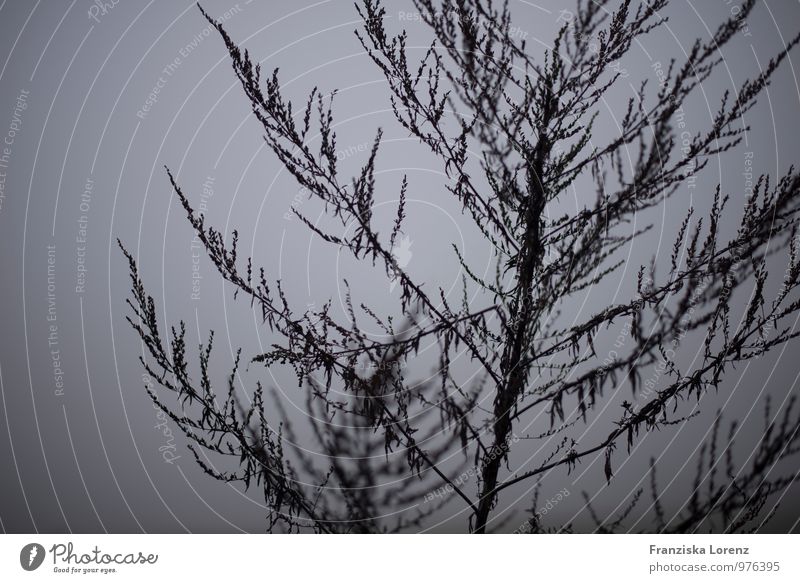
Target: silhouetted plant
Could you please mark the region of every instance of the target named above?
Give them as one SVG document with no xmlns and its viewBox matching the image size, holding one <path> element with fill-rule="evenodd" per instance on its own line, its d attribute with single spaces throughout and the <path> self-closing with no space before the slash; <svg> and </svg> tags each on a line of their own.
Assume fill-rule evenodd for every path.
<svg viewBox="0 0 800 583">
<path fill-rule="evenodd" d="M 291 367 L 307 393 L 308 420 L 330 465 L 321 469 L 299 448 L 284 452 L 284 434 L 293 431 L 288 421 L 277 428 L 266 421 L 267 402 L 260 384 L 241 404 L 238 355 L 224 392 L 213 388 L 209 373 L 214 335 L 200 348 L 199 373 L 191 374 L 183 323 L 163 339 L 155 308 L 127 251 L 133 285 L 130 322 L 150 352 L 142 363 L 163 388 L 178 395 L 177 405 L 151 390 L 149 395 L 190 439 L 199 465 L 214 478 L 260 487 L 270 511 L 268 529 L 328 532 L 414 530 L 442 505 L 456 498 L 472 532 L 486 532 L 500 495 L 511 486 L 562 466 L 569 471 L 588 456 L 604 456 L 605 479 L 612 483 L 616 456 L 625 455 L 644 433 L 670 428 L 688 417 L 678 412 L 680 403 L 720 387 L 730 366 L 759 356 L 799 334 L 783 322 L 800 307 L 794 293 L 800 282 L 797 241 L 800 176 L 792 169 L 776 181 L 762 175 L 745 201 L 737 233 L 727 240 L 720 231 L 731 201 L 717 186 L 709 214 L 699 219 L 691 209 L 677 230 L 669 264 L 657 275 L 655 262 L 638 270 L 635 292 L 628 301 L 613 303 L 578 322 L 561 317 L 561 310 L 625 266 L 624 251 L 653 225 L 629 228 L 634 215 L 667 204 L 680 187 L 705 169 L 710 159 L 736 147 L 748 129 L 743 119 L 799 37 L 733 94 L 726 92 L 705 131 L 694 132 L 689 143 L 676 144 L 676 114 L 722 61 L 720 49 L 732 41 L 754 8 L 749 0 L 704 41 L 698 38 L 681 62 L 670 60 L 654 93 L 643 79 L 625 106 L 617 135 L 599 144 L 592 128 L 606 94 L 626 73 L 619 64 L 634 42 L 662 24 L 667 0 L 609 8 L 606 1 L 580 1 L 544 55 L 535 59 L 522 40 L 512 38 L 509 6 L 488 0 L 413 0 L 434 39 L 420 61 L 410 61 L 406 31 L 393 35 L 385 29 L 386 11 L 378 0 L 362 0 L 355 6 L 364 24 L 356 34 L 367 54 L 385 76 L 396 121 L 428 148 L 446 174 L 448 188 L 492 248 L 497 269 L 493 280 L 484 278 L 453 248 L 464 274 L 464 300 L 459 306 L 410 276 L 391 253 L 406 216 L 406 193 L 414 186 L 403 178 L 393 228 L 386 234 L 374 226 L 375 170 L 383 133 L 379 129 L 360 173 L 348 181 L 339 174 L 332 108 L 333 97 L 314 89 L 300 110 L 283 96 L 277 70 L 262 79 L 261 67 L 239 48 L 219 22 L 202 12 L 220 34 L 269 148 L 309 196 L 319 200 L 346 235 L 326 230 L 293 207 L 292 212 L 320 239 L 382 269 L 398 288 L 402 325 L 346 298 L 348 324 L 337 321 L 328 302 L 320 309 L 296 311 L 278 282 L 237 251 L 238 232 L 229 237 L 205 223 L 168 169 L 170 182 L 213 265 L 283 341 L 252 357 L 250 362 Z M 747 531 L 769 518 L 768 501 L 791 484 L 793 476 L 773 477 L 773 466 L 798 451 L 799 418 L 789 405 L 781 422 L 770 417 L 758 452 L 737 472 L 731 453 L 734 431 L 723 444 L 717 428 L 699 456 L 697 486 L 686 507 L 669 520 L 661 503 L 653 465 L 648 531 Z M 596 417 L 604 396 L 631 387 L 634 398 L 611 416 L 611 431 L 593 444 L 577 443 L 570 430 Z M 438 382 L 416 384 L 407 379 L 408 364 L 429 339 L 439 346 Z M 627 352 L 601 362 L 594 343 L 599 333 L 621 324 L 631 337 Z M 646 503 L 640 489 L 618 515 L 603 517 L 586 503 L 600 531 L 630 529 L 632 508 Z M 557 446 L 514 471 L 508 467 L 510 450 L 555 437 Z M 674 351 L 692 331 L 703 339 L 700 354 L 691 367 L 681 367 Z M 481 370 L 480 378 L 466 387 L 455 380 L 452 367 L 458 350 Z M 559 197 L 580 180 L 592 182 L 594 193 L 577 201 L 579 208 L 565 212 Z M 518 436 L 514 428 L 544 410 L 551 428 L 538 436 Z M 780 290 L 768 297 L 768 262 L 786 264 Z M 642 392 L 643 372 L 660 363 L 665 372 L 657 388 Z M 535 502 L 526 532 L 572 531 L 571 525 L 541 526 Z M 366 316 L 392 340 L 378 342 L 355 324 Z M 232 457 L 234 470 L 225 473 L 208 464 L 207 454 Z M 456 495 L 422 507 L 418 501 L 438 487 Z M 467 286 L 479 288 L 486 307 L 476 309 L 465 299 Z M 732 294 L 741 289 L 745 308 L 739 318 Z M 478 488 L 459 478 L 473 469 Z M 486 395 L 492 396 L 491 408 L 478 405 Z M 393 520 L 378 518 L 389 507 Z M 459 449 L 468 455 L 454 463 Z"/>
</svg>

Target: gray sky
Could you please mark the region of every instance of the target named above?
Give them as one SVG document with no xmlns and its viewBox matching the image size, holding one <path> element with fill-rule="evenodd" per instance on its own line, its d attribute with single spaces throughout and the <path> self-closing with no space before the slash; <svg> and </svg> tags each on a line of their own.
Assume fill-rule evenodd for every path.
<svg viewBox="0 0 800 583">
<path fill-rule="evenodd" d="M 271 340 L 244 302 L 236 302 L 202 256 L 170 191 L 163 165 L 168 165 L 214 226 L 242 233 L 241 242 L 271 274 L 282 278 L 288 295 L 299 309 L 331 299 L 340 306 L 343 278 L 351 282 L 355 296 L 386 314 L 397 310 L 397 292 L 381 270 L 358 265 L 309 235 L 308 229 L 287 214 L 294 203 L 315 219 L 320 213 L 266 149 L 220 42 L 191 1 L 122 1 L 104 10 L 91 1 L 39 2 L 8 0 L 0 9 L 0 167 L 0 295 L 0 371 L 1 375 L 0 462 L 5 469 L 0 515 L 5 531 L 230 532 L 262 530 L 265 512 L 257 492 L 244 492 L 203 477 L 174 427 L 157 414 L 146 394 L 138 357 L 142 348 L 125 321 L 128 272 L 114 241 L 118 236 L 139 257 L 143 275 L 165 321 L 187 320 L 193 344 L 214 328 L 222 361 L 240 345 L 254 353 Z M 390 224 L 403 173 L 409 177 L 407 268 L 413 275 L 458 297 L 461 274 L 450 247 L 454 242 L 476 267 L 490 268 L 490 253 L 474 226 L 444 189 L 443 169 L 393 121 L 384 80 L 353 36 L 358 17 L 351 2 L 342 0 L 261 2 L 209 0 L 203 4 L 269 70 L 280 65 L 286 95 L 301 101 L 312 87 L 340 90 L 335 107 L 341 165 L 354 172 L 366 158 L 377 128 L 384 127 L 386 141 L 379 158 L 380 195 L 375 219 Z M 677 475 L 667 497 L 676 506 L 686 499 L 693 469 L 692 456 L 717 408 L 743 421 L 740 461 L 750 454 L 761 429 L 761 397 L 770 394 L 776 407 L 795 392 L 799 366 L 794 345 L 738 370 L 725 381 L 725 390 L 704 399 L 700 416 L 678 431 L 649 436 L 618 472 L 619 487 L 605 491 L 601 463 L 588 461 L 575 472 L 548 474 L 541 489 L 544 500 L 567 487 L 571 494 L 553 510 L 554 521 L 574 521 L 577 528 L 592 528 L 581 510 L 581 489 L 596 497 L 598 506 L 611 511 L 637 488 L 651 455 L 663 455 L 665 481 Z M 643 218 L 656 222 L 655 233 L 633 249 L 625 272 L 613 286 L 593 291 L 579 310 L 589 313 L 615 294 L 631 294 L 638 266 L 654 254 L 668 256 L 675 227 L 688 205 L 705 209 L 718 182 L 739 207 L 750 179 L 746 172 L 780 174 L 796 161 L 799 129 L 796 52 L 748 118 L 753 128 L 740 148 L 713 163 L 694 188 L 681 192 L 661 214 Z M 761 4 L 739 36 L 724 52 L 725 63 L 686 107 L 687 132 L 708 124 L 724 90 L 755 74 L 796 30 L 800 8 L 795 1 Z M 668 25 L 635 47 L 624 63 L 633 84 L 645 76 L 656 84 L 660 63 L 682 56 L 695 36 L 707 36 L 738 4 L 721 0 L 712 2 L 673 2 Z M 515 33 L 535 52 L 549 46 L 564 3 L 511 0 Z M 247 374 L 275 388 L 301 425 L 304 396 L 287 370 L 252 370 Z M 386 3 L 391 29 L 407 28 L 413 53 L 430 41 L 409 0 Z M 513 514 L 509 528 L 519 524 L 531 502 L 530 484 L 508 490 L 498 507 Z M 614 133 L 614 118 L 630 89 L 623 84 L 611 98 L 595 132 L 599 141 Z M 465 524 L 456 500 L 431 525 L 432 530 L 459 531 Z M 795 502 L 787 501 L 773 528 L 788 529 L 800 513 Z M 433 352 L 423 353 L 414 372 L 424 379 L 433 363 Z M 521 466 L 535 453 L 522 445 L 511 461 Z M 587 429 L 586 439 L 608 433 L 607 424 Z M 581 192 L 568 193 L 564 205 L 581 203 Z M 459 372 L 469 378 L 469 363 Z"/>
</svg>

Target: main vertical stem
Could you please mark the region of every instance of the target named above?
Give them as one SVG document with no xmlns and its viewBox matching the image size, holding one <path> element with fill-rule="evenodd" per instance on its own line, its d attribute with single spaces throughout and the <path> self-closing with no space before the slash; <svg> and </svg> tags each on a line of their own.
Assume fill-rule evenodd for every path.
<svg viewBox="0 0 800 583">
<path fill-rule="evenodd" d="M 495 490 L 500 466 L 507 454 L 508 442 L 512 427 L 511 414 L 517 399 L 523 390 L 527 376 L 527 367 L 520 364 L 525 352 L 527 324 L 533 314 L 532 282 L 539 255 L 539 220 L 537 216 L 536 220 L 535 235 L 531 237 L 532 245 L 526 245 L 524 261 L 520 274 L 519 286 L 515 300 L 517 307 L 507 335 L 501 366 L 506 382 L 504 386 L 498 387 L 494 403 L 493 444 L 483 459 L 481 496 L 478 503 L 474 533 L 484 533 L 489 514 L 496 498 Z"/>
<path fill-rule="evenodd" d="M 545 204 L 545 192 L 541 178 L 545 160 L 549 150 L 548 139 L 542 135 L 529 162 L 527 180 L 529 199 L 525 213 L 525 236 L 521 250 L 516 292 L 501 363 L 501 370 L 505 383 L 498 387 L 493 410 L 493 444 L 482 460 L 481 481 L 482 485 L 473 532 L 480 534 L 485 533 L 488 518 L 497 497 L 496 490 L 500 466 L 507 456 L 509 439 L 512 432 L 512 411 L 527 382 L 529 366 L 522 362 L 528 358 L 529 344 L 527 333 L 534 314 L 533 281 L 543 255 L 541 236 L 541 219 Z M 552 111 L 544 111 L 545 127 Z"/>
</svg>

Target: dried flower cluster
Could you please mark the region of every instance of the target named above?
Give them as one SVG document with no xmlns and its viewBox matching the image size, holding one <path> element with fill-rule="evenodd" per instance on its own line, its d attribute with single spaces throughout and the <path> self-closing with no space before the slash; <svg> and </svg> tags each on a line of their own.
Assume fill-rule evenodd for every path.
<svg viewBox="0 0 800 583">
<path fill-rule="evenodd" d="M 762 175 L 745 201 L 736 236 L 723 238 L 721 224 L 731 219 L 733 200 L 718 187 L 706 217 L 690 211 L 676 231 L 670 263 L 640 267 L 634 295 L 575 321 L 559 317 L 564 307 L 625 267 L 625 251 L 652 227 L 629 228 L 635 215 L 663 205 L 715 157 L 738 146 L 746 129 L 743 119 L 799 37 L 734 94 L 725 93 L 706 129 L 680 144 L 675 124 L 685 102 L 721 64 L 720 49 L 733 40 L 754 7 L 753 0 L 664 69 L 654 91 L 644 79 L 625 105 L 618 134 L 599 144 L 592 127 L 610 90 L 628 73 L 618 65 L 636 41 L 662 24 L 667 0 L 652 0 L 635 7 L 629 2 L 581 1 L 543 56 L 535 58 L 512 28 L 509 6 L 492 0 L 413 0 L 433 39 L 421 60 L 410 59 L 406 31 L 390 35 L 381 1 L 361 0 L 356 7 L 363 22 L 357 35 L 368 56 L 386 78 L 396 121 L 430 151 L 446 174 L 448 188 L 492 248 L 497 269 L 492 279 L 478 276 L 467 258 L 453 252 L 465 275 L 463 285 L 480 288 L 485 307 L 477 309 L 466 298 L 458 305 L 411 277 L 391 254 L 406 218 L 406 194 L 414 185 L 402 179 L 393 229 L 379 234 L 372 217 L 382 131 L 377 131 L 360 173 L 349 179 L 339 173 L 332 105 L 335 96 L 314 89 L 299 109 L 283 96 L 277 70 L 266 76 L 217 21 L 202 12 L 220 34 L 267 145 L 306 193 L 320 201 L 345 234 L 323 229 L 293 206 L 294 214 L 322 240 L 382 269 L 398 287 L 401 324 L 347 298 L 347 324 L 337 320 L 329 302 L 318 309 L 296 311 L 279 282 L 238 252 L 236 231 L 229 237 L 209 226 L 170 172 L 169 178 L 189 221 L 219 273 L 283 341 L 249 359 L 264 366 L 291 366 L 306 397 L 310 419 L 327 467 L 298 449 L 283 451 L 292 425 L 273 426 L 266 420 L 265 407 L 281 412 L 279 399 L 267 399 L 260 384 L 254 389 L 237 386 L 238 356 L 224 390 L 210 382 L 213 334 L 190 363 L 183 323 L 165 336 L 131 255 L 127 253 L 133 285 L 130 322 L 148 348 L 143 365 L 165 391 L 147 390 L 189 439 L 202 469 L 217 479 L 260 488 L 270 510 L 269 531 L 370 532 L 414 530 L 445 503 L 456 503 L 471 533 L 502 528 L 491 518 L 504 489 L 560 466 L 569 471 L 588 456 L 605 456 L 605 479 L 613 484 L 615 462 L 647 432 L 667 429 L 683 420 L 679 404 L 723 387 L 726 371 L 796 337 L 788 317 L 797 314 L 800 273 L 797 244 L 800 176 L 793 170 L 776 180 Z M 726 442 L 716 426 L 698 461 L 697 489 L 677 519 L 667 520 L 652 467 L 652 523 L 642 529 L 673 532 L 746 530 L 764 522 L 771 498 L 789 485 L 792 477 L 774 476 L 773 465 L 797 452 L 800 417 L 792 405 L 775 421 L 767 406 L 763 442 L 745 469 L 734 467 L 731 432 Z M 596 416 L 607 394 L 633 388 L 633 401 L 606 415 L 613 423 L 607 436 L 594 443 L 577 443 L 570 431 Z M 417 350 L 428 341 L 438 346 L 438 381 L 420 384 L 408 379 Z M 594 344 L 598 334 L 622 325 L 629 339 L 603 361 Z M 511 449 L 530 447 L 532 440 L 555 445 L 513 472 L 507 465 Z M 601 531 L 622 531 L 642 493 L 638 490 L 620 516 L 604 517 L 588 507 Z M 675 358 L 678 345 L 691 332 L 703 338 L 699 356 L 688 369 Z M 456 353 L 481 369 L 481 376 L 466 387 L 453 377 Z M 540 436 L 517 437 L 520 425 L 545 411 L 551 428 Z M 559 197 L 581 180 L 581 208 L 565 211 Z M 535 500 L 526 532 L 571 530 L 571 525 L 540 525 Z M 355 323 L 367 317 L 393 340 L 377 341 Z M 768 293 L 768 267 L 786 269 L 778 292 Z M 643 392 L 643 377 L 657 364 L 665 371 L 659 383 Z M 419 501 L 439 487 L 455 494 L 424 505 Z M 210 454 L 231 458 L 228 472 L 206 462 Z M 746 298 L 742 313 L 733 298 L 737 291 Z M 468 454 L 453 467 L 459 450 Z"/>
</svg>

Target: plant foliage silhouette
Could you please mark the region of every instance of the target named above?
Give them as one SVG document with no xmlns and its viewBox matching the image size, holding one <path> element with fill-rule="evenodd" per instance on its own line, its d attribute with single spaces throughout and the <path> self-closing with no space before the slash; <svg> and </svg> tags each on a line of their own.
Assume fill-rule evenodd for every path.
<svg viewBox="0 0 800 583">
<path fill-rule="evenodd" d="M 385 77 L 396 122 L 426 148 L 447 176 L 447 188 L 492 250 L 497 271 L 482 278 L 454 246 L 452 260 L 461 263 L 464 289 L 478 289 L 485 304 L 454 300 L 413 277 L 396 251 L 413 252 L 403 232 L 410 181 L 400 181 L 393 228 L 379 232 L 372 217 L 383 131 L 378 129 L 359 173 L 350 179 L 339 172 L 333 110 L 334 94 L 313 89 L 301 108 L 285 98 L 277 70 L 267 75 L 212 16 L 202 12 L 224 41 L 235 73 L 271 151 L 309 197 L 318 200 L 341 229 L 323 228 L 294 207 L 292 211 L 318 239 L 382 270 L 394 289 L 402 322 L 347 299 L 347 315 L 336 315 L 329 302 L 317 309 L 299 309 L 255 259 L 240 257 L 236 230 L 229 235 L 209 226 L 169 169 L 167 175 L 190 224 L 218 272 L 280 340 L 262 353 L 237 357 L 223 389 L 211 382 L 213 335 L 191 357 L 183 322 L 165 333 L 132 256 L 124 249 L 133 283 L 129 319 L 147 349 L 141 363 L 161 387 L 147 392 L 187 437 L 200 467 L 216 479 L 263 490 L 270 531 L 361 532 L 415 531 L 444 506 L 473 533 L 507 529 L 509 517 L 498 504 L 509 487 L 528 481 L 533 492 L 544 473 L 572 470 L 587 459 L 601 458 L 602 479 L 613 486 L 616 466 L 647 433 L 674 430 L 691 416 L 685 406 L 725 387 L 727 371 L 793 339 L 800 271 L 797 246 L 800 175 L 793 169 L 776 179 L 761 175 L 750 194 L 704 191 L 710 212 L 689 211 L 672 236 L 671 256 L 634 269 L 629 300 L 609 302 L 596 312 L 565 315 L 564 310 L 626 267 L 626 251 L 652 228 L 646 212 L 666 206 L 717 157 L 738 147 L 748 127 L 743 119 L 799 37 L 734 92 L 725 92 L 705 129 L 680 142 L 676 122 L 686 102 L 723 62 L 719 49 L 735 41 L 756 3 L 745 0 L 740 11 L 686 49 L 685 60 L 666 63 L 658 85 L 641 79 L 622 108 L 617 133 L 604 142 L 592 130 L 606 99 L 628 74 L 619 64 L 636 42 L 663 25 L 667 0 L 631 2 L 580 1 L 562 20 L 552 46 L 537 57 L 513 31 L 509 6 L 492 0 L 413 0 L 433 40 L 418 60 L 412 57 L 405 33 L 386 30 L 386 8 L 377 0 L 361 0 L 355 5 L 362 22 L 356 33 L 366 55 Z M 799 416 L 793 400 L 775 415 L 767 402 L 763 437 L 754 454 L 739 468 L 732 453 L 736 424 L 726 434 L 718 417 L 700 454 L 694 496 L 673 513 L 664 509 L 652 463 L 647 532 L 749 531 L 766 522 L 792 478 L 773 469 L 798 451 Z M 309 422 L 325 461 L 296 447 L 295 430 L 276 396 L 239 382 L 241 360 L 269 367 L 291 367 L 306 398 Z M 438 368 L 433 382 L 414 383 L 412 363 L 422 344 L 437 346 Z M 639 489 L 619 515 L 602 516 L 587 502 L 599 532 L 623 531 L 643 495 Z M 623 329 L 626 343 L 608 359 L 597 346 L 604 332 Z M 571 531 L 571 524 L 541 524 L 535 501 L 524 532 Z M 608 425 L 606 436 L 589 443 L 575 438 L 580 426 L 596 420 Z M 700 339 L 698 356 L 686 367 L 675 354 L 688 335 Z M 456 355 L 481 371 L 468 385 L 456 380 Z M 355 324 L 366 317 L 379 326 L 389 341 L 375 339 Z M 549 427 L 539 435 L 517 433 L 543 413 Z M 643 388 L 643 378 L 657 365 L 665 371 L 655 388 Z M 603 411 L 609 396 L 632 390 L 633 399 Z M 768 266 L 784 270 L 777 291 L 769 292 Z M 722 226 L 742 213 L 735 235 L 724 237 Z M 576 209 L 564 204 L 564 196 L 580 184 Z M 525 450 L 523 465 L 509 463 L 514 450 Z M 278 426 L 268 421 L 268 411 L 285 419 Z"/>
</svg>

